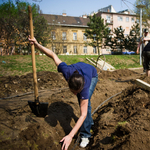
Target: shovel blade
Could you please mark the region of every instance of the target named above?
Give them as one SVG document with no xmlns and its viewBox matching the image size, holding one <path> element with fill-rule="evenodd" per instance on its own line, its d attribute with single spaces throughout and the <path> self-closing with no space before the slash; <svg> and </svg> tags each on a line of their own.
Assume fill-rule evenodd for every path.
<svg viewBox="0 0 150 150">
<path fill-rule="evenodd" d="M 37 106 L 36 102 L 28 101 L 28 103 L 33 113 L 38 117 L 45 117 L 47 115 L 48 109 L 48 103 L 39 103 Z"/>
</svg>

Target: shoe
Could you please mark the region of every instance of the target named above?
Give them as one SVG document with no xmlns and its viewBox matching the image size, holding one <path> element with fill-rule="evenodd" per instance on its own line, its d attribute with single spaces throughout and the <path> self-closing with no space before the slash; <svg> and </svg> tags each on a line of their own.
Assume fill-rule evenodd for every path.
<svg viewBox="0 0 150 150">
<path fill-rule="evenodd" d="M 85 148 L 89 143 L 89 139 L 87 138 L 83 138 L 85 137 L 81 138 L 81 140 L 80 147 Z"/>
</svg>

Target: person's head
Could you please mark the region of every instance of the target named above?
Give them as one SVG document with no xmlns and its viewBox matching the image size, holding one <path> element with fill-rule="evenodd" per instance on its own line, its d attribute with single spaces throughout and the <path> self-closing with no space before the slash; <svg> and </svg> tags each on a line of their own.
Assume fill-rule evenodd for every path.
<svg viewBox="0 0 150 150">
<path fill-rule="evenodd" d="M 68 81 L 68 84 L 71 91 L 72 92 L 76 95 L 78 93 L 80 93 L 84 86 L 84 77 L 81 75 L 80 75 L 78 71 L 75 71 L 70 77 Z"/>
<path fill-rule="evenodd" d="M 146 37 L 148 33 L 148 29 L 144 29 L 144 34 Z"/>
</svg>

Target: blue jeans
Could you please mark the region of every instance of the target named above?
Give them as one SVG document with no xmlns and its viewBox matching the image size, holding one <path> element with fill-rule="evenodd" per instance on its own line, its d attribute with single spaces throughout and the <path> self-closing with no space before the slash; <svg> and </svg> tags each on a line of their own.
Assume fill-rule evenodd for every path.
<svg viewBox="0 0 150 150">
<path fill-rule="evenodd" d="M 98 76 L 94 77 L 93 77 L 91 81 L 91 84 L 89 89 L 89 93 L 88 106 L 88 110 L 86 118 L 83 123 L 82 126 L 81 126 L 79 131 L 80 133 L 81 138 L 83 137 L 87 138 L 91 137 L 90 128 L 91 130 L 91 125 L 95 125 L 94 124 L 91 114 L 91 104 L 90 100 L 93 93 L 96 85 L 98 81 Z M 78 94 L 77 96 L 79 104 L 80 106 L 80 100 Z"/>
</svg>

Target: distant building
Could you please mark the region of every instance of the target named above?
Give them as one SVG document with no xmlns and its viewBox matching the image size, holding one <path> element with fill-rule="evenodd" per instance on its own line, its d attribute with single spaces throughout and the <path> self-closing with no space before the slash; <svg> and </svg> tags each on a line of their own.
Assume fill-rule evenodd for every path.
<svg viewBox="0 0 150 150">
<path fill-rule="evenodd" d="M 52 29 L 51 33 L 51 41 L 49 45 L 48 43 L 48 47 L 57 53 L 62 54 L 80 54 L 92 55 L 96 54 L 97 55 L 98 53 L 95 47 L 87 46 L 86 44 L 87 40 L 85 36 L 84 35 L 85 29 L 88 28 L 87 24 L 89 21 L 89 19 L 87 15 L 83 15 L 82 17 L 75 17 L 69 16 L 68 17 L 66 13 L 61 14 L 63 15 L 55 15 L 41 14 L 48 22 Z M 108 23 L 109 28 L 113 31 L 115 27 L 116 28 L 120 26 L 124 29 L 125 29 L 125 33 L 124 31 L 125 36 L 128 35 L 132 25 L 137 21 L 135 13 L 127 9 L 122 11 L 116 12 L 112 5 L 108 5 L 110 6 L 102 8 L 97 11 L 98 12 L 93 12 L 90 14 L 91 16 L 95 14 L 98 16 L 100 16 L 104 19 L 104 23 Z M 110 54 L 112 50 L 108 49 L 101 49 L 102 54 Z"/>
<path fill-rule="evenodd" d="M 112 5 L 109 5 L 109 6 L 99 9 L 98 12 L 105 12 L 116 13 L 116 12 Z"/>
<path fill-rule="evenodd" d="M 85 29 L 88 28 L 87 24 L 89 21 L 89 17 L 88 19 L 86 15 L 84 15 L 81 17 L 75 17 L 63 15 L 54 15 L 42 14 L 42 15 L 48 22 L 48 23 L 51 27 L 51 41 L 49 45 L 48 43 L 48 48 L 52 49 L 55 52 L 61 54 L 81 54 L 79 55 L 84 54 L 90 55 L 97 54 L 97 51 L 91 47 L 86 45 L 87 40 L 84 34 L 85 33 Z"/>
</svg>

